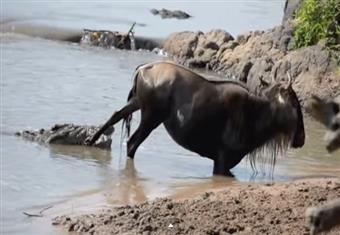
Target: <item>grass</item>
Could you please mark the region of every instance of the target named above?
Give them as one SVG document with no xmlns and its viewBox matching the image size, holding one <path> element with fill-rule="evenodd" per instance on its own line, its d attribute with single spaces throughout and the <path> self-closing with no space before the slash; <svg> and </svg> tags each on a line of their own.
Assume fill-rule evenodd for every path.
<svg viewBox="0 0 340 235">
<path fill-rule="evenodd" d="M 297 12 L 295 16 L 296 22 L 296 26 L 294 34 L 294 47 L 299 48 L 307 46 L 314 45 L 321 41 L 324 41 L 325 45 L 329 48 L 336 51 L 340 51 L 340 0 L 301 0 L 301 6 Z"/>
</svg>

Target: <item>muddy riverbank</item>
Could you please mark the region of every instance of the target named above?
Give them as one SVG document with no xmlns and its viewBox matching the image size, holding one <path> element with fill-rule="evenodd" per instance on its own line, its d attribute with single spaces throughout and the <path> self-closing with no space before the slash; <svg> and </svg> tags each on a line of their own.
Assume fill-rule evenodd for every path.
<svg viewBox="0 0 340 235">
<path fill-rule="evenodd" d="M 168 198 L 158 199 L 154 201 L 102 210 L 95 214 L 90 214 L 73 217 L 65 215 L 54 219 L 53 224 L 61 226 L 68 231 L 93 234 L 291 234 L 309 234 L 309 229 L 305 220 L 305 211 L 308 207 L 321 204 L 340 196 L 340 179 L 323 179 L 300 180 L 287 183 L 263 184 L 258 185 L 246 184 L 239 186 L 232 186 L 219 192 L 207 192 L 195 198 L 177 200 Z M 332 235 L 339 234 L 340 228 L 337 228 L 327 234 Z"/>
</svg>

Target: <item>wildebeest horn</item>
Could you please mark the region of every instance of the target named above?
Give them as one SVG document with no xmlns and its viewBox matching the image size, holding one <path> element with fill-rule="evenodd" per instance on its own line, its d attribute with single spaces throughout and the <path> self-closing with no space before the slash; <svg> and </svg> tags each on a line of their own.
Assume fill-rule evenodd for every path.
<svg viewBox="0 0 340 235">
<path fill-rule="evenodd" d="M 289 88 L 292 84 L 292 79 L 289 72 L 287 70 L 288 82 L 288 83 Z"/>
<path fill-rule="evenodd" d="M 276 82 L 274 74 L 271 79 L 272 84 L 274 84 Z"/>
<path fill-rule="evenodd" d="M 261 85 L 265 86 L 269 86 L 269 82 L 265 81 L 263 78 L 263 76 L 260 76 L 259 78 Z"/>
</svg>

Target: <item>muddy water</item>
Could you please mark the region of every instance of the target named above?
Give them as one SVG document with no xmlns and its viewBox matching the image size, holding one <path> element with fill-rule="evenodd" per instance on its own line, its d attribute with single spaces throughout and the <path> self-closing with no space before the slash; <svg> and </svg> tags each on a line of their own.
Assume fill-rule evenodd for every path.
<svg viewBox="0 0 340 235">
<path fill-rule="evenodd" d="M 3 33 L 1 37 L 1 137 L 1 232 L 8 234 L 45 234 L 60 233 L 49 226 L 49 222 L 42 226 L 40 218 L 27 218 L 22 212 L 36 212 L 49 205 L 55 206 L 45 213 L 54 215 L 77 212 L 103 206 L 131 203 L 166 195 L 177 197 L 191 196 L 202 191 L 226 187 L 240 183 L 289 180 L 297 178 L 324 176 L 340 176 L 340 153 L 329 155 L 325 152 L 322 138 L 324 131 L 322 127 L 316 123 L 306 120 L 307 140 L 305 147 L 301 150 L 288 152 L 286 156 L 279 158 L 274 174 L 253 173 L 246 160 L 233 169 L 235 179 L 212 177 L 212 162 L 187 151 L 176 145 L 168 136 L 162 127 L 154 131 L 150 137 L 139 149 L 134 163 L 125 159 L 125 143 L 120 144 L 120 128 L 118 124 L 111 152 L 82 147 L 44 146 L 17 138 L 12 134 L 19 130 L 49 127 L 56 123 L 72 122 L 79 124 L 99 124 L 104 122 L 113 111 L 125 103 L 127 93 L 131 86 L 131 77 L 133 69 L 141 63 L 163 59 L 155 54 L 144 52 L 131 52 L 85 47 L 74 44 L 40 39 L 15 34 Z M 58 25 L 62 18 L 71 29 L 87 23 L 95 27 L 116 19 L 104 19 L 96 15 L 91 15 L 90 6 L 85 15 L 90 16 L 92 20 L 82 21 L 73 20 L 85 18 L 76 12 L 80 9 L 58 4 L 45 6 L 36 4 L 33 12 L 25 11 L 25 5 L 13 5 L 14 1 L 4 1 L 10 13 L 16 6 L 22 19 L 30 18 L 29 25 L 39 24 Z M 261 8 L 261 1 L 237 5 L 243 13 L 239 16 L 260 19 L 256 23 L 258 28 L 265 28 L 279 22 L 278 11 L 280 4 L 272 4 Z M 190 29 L 197 27 L 210 28 L 229 28 L 214 17 L 209 24 L 197 16 L 204 11 L 198 7 L 192 7 L 193 13 L 198 18 L 183 24 Z M 130 13 L 137 9 L 135 15 L 151 24 L 154 18 L 148 18 L 147 13 L 150 6 L 120 6 L 120 18 L 124 9 Z M 178 21 L 168 21 L 168 27 L 151 28 L 145 27 L 154 37 L 169 33 L 164 29 L 181 30 L 184 26 L 178 25 Z M 238 29 L 231 24 L 232 33 L 239 33 L 255 27 L 252 20 L 240 21 Z M 123 28 L 128 27 L 130 20 L 115 23 Z M 104 3 L 93 6 L 103 10 L 108 8 Z M 190 11 L 190 4 L 179 8 Z M 221 15 L 220 6 L 215 6 L 216 11 Z M 139 116 L 135 114 L 134 120 L 135 126 Z M 230 9 L 236 5 L 228 5 L 225 9 Z M 68 11 L 70 18 L 64 17 Z M 269 9 L 276 9 L 273 14 Z"/>
</svg>

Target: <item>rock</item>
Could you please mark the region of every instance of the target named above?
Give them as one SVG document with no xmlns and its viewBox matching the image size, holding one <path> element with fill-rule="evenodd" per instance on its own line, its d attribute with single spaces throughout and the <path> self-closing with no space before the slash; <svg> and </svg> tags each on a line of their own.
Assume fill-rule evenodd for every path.
<svg viewBox="0 0 340 235">
<path fill-rule="evenodd" d="M 175 10 L 173 11 L 169 10 L 162 8 L 164 9 L 159 10 L 155 9 L 151 9 L 150 12 L 154 15 L 160 15 L 162 19 L 176 18 L 177 19 L 187 19 L 191 17 L 190 15 L 185 12 L 179 10 Z"/>
<path fill-rule="evenodd" d="M 164 46 L 164 50 L 170 55 L 181 58 L 189 58 L 193 57 L 195 51 L 198 43 L 199 36 L 203 34 L 202 32 L 197 32 L 183 31 L 185 32 L 173 33 L 165 40 Z"/>
<path fill-rule="evenodd" d="M 46 129 L 41 129 L 37 131 L 26 130 L 21 132 L 17 132 L 16 135 L 21 137 L 27 140 L 34 141 L 45 144 L 51 144 L 74 145 L 85 145 L 85 140 L 93 135 L 101 127 L 80 125 L 68 124 L 55 124 L 52 128 L 45 130 Z M 115 128 L 111 127 L 97 140 L 93 146 L 100 148 L 106 149 L 110 149 L 112 141 L 111 136 Z"/>
<path fill-rule="evenodd" d="M 220 48 L 221 46 L 230 41 L 234 38 L 227 32 L 223 30 L 213 30 L 204 34 L 200 34 L 198 40 L 196 48 L 193 54 L 193 58 L 190 59 L 189 66 L 192 67 L 208 67 L 205 65 L 209 64 L 210 61 Z"/>
<path fill-rule="evenodd" d="M 290 70 L 291 76 L 295 77 L 299 76 L 301 73 L 310 72 L 317 74 L 323 74 L 327 71 L 330 64 L 331 57 L 329 52 L 324 46 L 320 45 L 314 45 L 316 46 L 311 46 L 295 50 L 285 56 L 279 61 L 275 65 L 273 68 L 276 74 L 276 77 L 286 77 L 287 70 Z"/>
<path fill-rule="evenodd" d="M 294 13 L 297 11 L 300 6 L 300 0 L 286 0 L 284 9 L 284 13 L 282 21 L 283 22 L 287 21 L 288 19 L 292 19 L 294 17 Z"/>
<path fill-rule="evenodd" d="M 234 40 L 233 36 L 224 30 L 216 29 L 217 30 L 212 30 L 202 35 L 201 36 L 203 44 L 202 42 L 202 44 L 204 48 L 210 48 L 216 50 L 217 50 L 224 44 L 232 40 Z M 209 45 L 209 44 L 213 44 L 216 45 L 212 47 L 207 45 Z"/>
<path fill-rule="evenodd" d="M 207 67 L 211 67 L 210 61 L 217 53 L 222 45 L 224 45 L 233 39 L 232 35 L 227 32 L 223 30 L 212 30 L 204 34 L 205 33 L 200 32 L 190 32 L 188 31 L 176 33 L 171 34 L 165 41 L 164 45 L 164 49 L 169 55 L 173 55 L 179 62 L 184 61 L 184 63 L 190 67 Z"/>
</svg>

